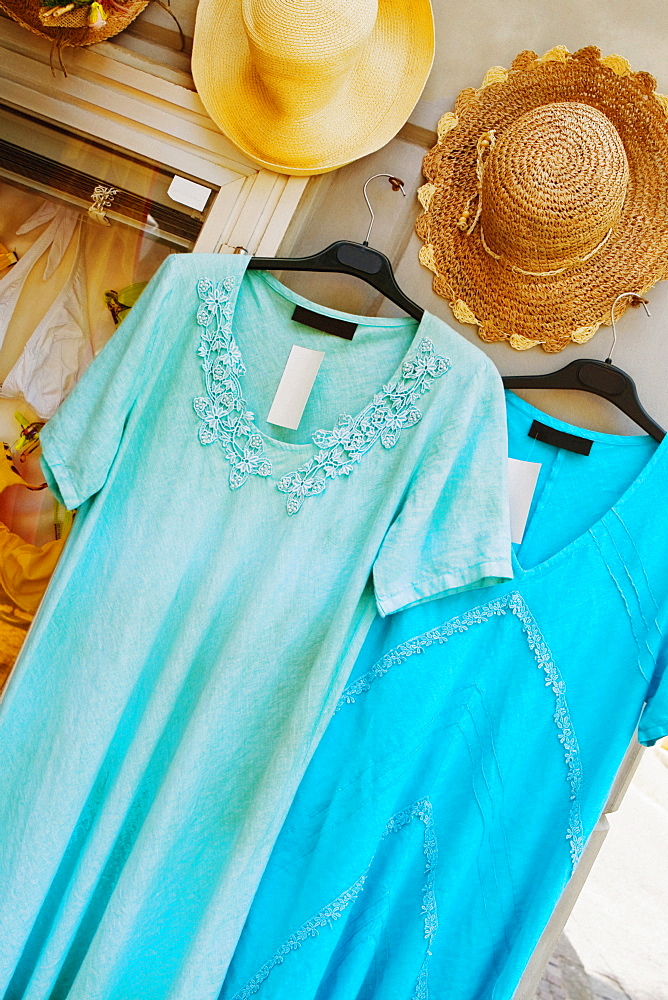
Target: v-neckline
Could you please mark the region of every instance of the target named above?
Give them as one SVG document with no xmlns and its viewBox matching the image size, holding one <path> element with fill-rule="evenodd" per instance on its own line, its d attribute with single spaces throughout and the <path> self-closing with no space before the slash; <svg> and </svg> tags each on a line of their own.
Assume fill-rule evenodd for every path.
<svg viewBox="0 0 668 1000">
<path fill-rule="evenodd" d="M 570 556 L 614 517 L 617 509 L 628 502 L 631 497 L 647 478 L 652 475 L 668 449 L 668 434 L 663 440 L 659 442 L 648 460 L 637 475 L 612 505 L 587 528 L 556 552 L 532 566 L 524 568 L 519 560 L 514 544 L 511 548 L 511 556 L 515 579 L 526 579 L 535 573 L 547 571 L 560 561 Z M 650 435 L 621 435 L 594 431 L 572 424 L 550 415 L 517 396 L 511 390 L 506 390 L 507 405 L 512 405 L 523 411 L 532 419 L 569 434 L 616 446 L 643 443 L 649 439 Z"/>
<path fill-rule="evenodd" d="M 196 319 L 202 330 L 198 350 L 205 376 L 206 396 L 193 399 L 194 408 L 201 421 L 198 437 L 203 445 L 222 442 L 230 467 L 229 485 L 233 490 L 242 486 L 250 475 L 273 479 L 273 466 L 264 448 L 287 450 L 303 463 L 293 472 L 273 481 L 280 492 L 288 493 L 287 514 L 296 514 L 306 498 L 323 492 L 328 481 L 340 475 L 349 475 L 358 461 L 379 439 L 385 449 L 395 446 L 403 429 L 412 427 L 422 419 L 422 412 L 415 404 L 430 387 L 433 380 L 445 374 L 451 367 L 449 360 L 438 353 L 426 333 L 432 315 L 426 312 L 417 323 L 413 336 L 390 378 L 355 415 L 341 414 L 332 428 L 313 431 L 308 442 L 284 442 L 260 430 L 247 403 L 242 380 L 247 374 L 242 352 L 234 336 L 233 327 L 238 292 L 246 270 L 218 282 L 207 278 L 197 282 L 197 291 L 201 302 Z M 282 285 L 272 276 L 258 273 L 274 290 L 292 302 L 361 325 L 404 326 L 414 320 L 376 318 L 352 314 L 319 306 Z"/>
</svg>

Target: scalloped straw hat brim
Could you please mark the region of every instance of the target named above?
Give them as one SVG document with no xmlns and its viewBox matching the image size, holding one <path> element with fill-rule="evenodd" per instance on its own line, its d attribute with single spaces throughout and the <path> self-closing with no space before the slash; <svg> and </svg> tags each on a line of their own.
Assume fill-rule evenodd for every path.
<svg viewBox="0 0 668 1000">
<path fill-rule="evenodd" d="M 528 50 L 517 56 L 509 70 L 494 66 L 486 75 L 481 88 L 461 91 L 453 113 L 445 114 L 438 126 L 438 144 L 426 155 L 423 169 L 427 182 L 418 193 L 425 212 L 417 221 L 417 232 L 424 242 L 419 260 L 434 272 L 434 290 L 448 300 L 458 321 L 475 325 L 485 342 L 507 341 L 519 351 L 539 345 L 547 352 L 558 352 L 571 342 L 582 344 L 592 337 L 601 324 L 610 325 L 612 304 L 619 293 L 632 291 L 642 296 L 652 285 L 668 276 L 668 98 L 655 92 L 655 79 L 647 73 L 633 73 L 627 61 L 618 55 L 603 57 L 593 45 L 572 54 L 560 45 L 540 57 Z M 604 197 L 607 190 L 622 190 L 614 225 L 592 228 L 592 250 L 574 255 L 562 269 L 536 264 L 545 248 L 537 244 L 549 238 L 551 190 L 546 193 L 545 203 L 527 204 L 533 196 L 521 187 L 532 170 L 525 147 L 518 145 L 514 164 L 498 165 L 485 177 L 486 164 L 493 161 L 486 135 L 501 148 L 506 137 L 528 120 L 549 117 L 566 103 L 576 116 L 589 118 L 601 139 L 596 148 L 582 153 L 594 188 Z M 504 200 L 517 188 L 516 216 L 508 215 L 511 245 L 506 253 L 497 240 L 495 254 L 492 237 L 495 223 L 503 224 Z M 565 116 L 553 124 L 560 156 L 568 157 L 579 142 Z M 560 240 L 569 239 L 566 210 L 558 220 Z M 572 170 L 576 190 L 582 164 L 579 160 Z M 619 305 L 614 318 L 620 316 L 628 302 Z M 560 175 L 569 178 L 568 162 Z M 573 222 L 573 242 L 580 237 Z M 505 179 L 498 172 L 508 166 Z"/>
<path fill-rule="evenodd" d="M 72 47 L 87 46 L 110 38 L 123 31 L 145 8 L 150 0 L 130 0 L 124 6 L 122 11 L 106 8 L 106 23 L 102 28 L 79 27 L 68 28 L 64 27 L 50 28 L 42 23 L 39 16 L 40 4 L 37 0 L 0 0 L 0 9 L 25 28 L 54 42 L 60 47 Z"/>
<path fill-rule="evenodd" d="M 376 22 L 359 60 L 329 101 L 300 117 L 273 100 L 255 67 L 243 18 L 244 0 L 199 0 L 193 45 L 192 70 L 197 90 L 211 118 L 228 137 L 255 162 L 271 170 L 294 175 L 312 175 L 334 170 L 382 147 L 393 138 L 407 120 L 424 87 L 433 62 L 434 48 L 433 17 L 429 0 L 379 0 Z M 286 28 L 299 19 L 300 45 L 310 47 L 315 66 L 319 57 L 327 61 L 326 28 L 316 32 L 294 11 L 299 5 L 284 3 Z M 351 12 L 356 10 L 356 0 L 341 0 Z M 300 82 L 285 82 L 296 95 Z M 275 38 L 281 38 L 280 24 L 274 32 Z M 273 16 L 281 6 L 274 2 Z"/>
</svg>

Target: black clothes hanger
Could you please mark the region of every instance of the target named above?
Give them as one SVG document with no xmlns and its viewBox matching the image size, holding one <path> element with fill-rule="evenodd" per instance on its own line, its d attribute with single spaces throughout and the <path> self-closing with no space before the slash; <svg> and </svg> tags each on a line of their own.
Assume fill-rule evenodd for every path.
<svg viewBox="0 0 668 1000">
<path fill-rule="evenodd" d="M 634 299 L 633 305 L 642 304 L 649 317 L 646 300 L 631 292 L 623 292 L 614 300 L 611 313 L 613 340 L 609 357 L 602 361 L 596 359 L 582 358 L 573 361 L 557 371 L 541 375 L 503 376 L 504 387 L 511 389 L 575 389 L 595 394 L 606 399 L 623 412 L 657 441 L 661 441 L 667 432 L 652 419 L 640 402 L 635 383 L 631 376 L 611 363 L 611 359 L 616 341 L 616 332 L 614 312 L 619 301 L 625 297 Z"/>
<path fill-rule="evenodd" d="M 365 240 L 362 244 L 345 240 L 334 242 L 318 253 L 303 258 L 276 258 L 252 257 L 247 265 L 249 269 L 342 273 L 355 276 L 366 282 L 415 319 L 421 320 L 425 311 L 407 296 L 398 285 L 389 259 L 381 252 L 369 246 L 368 242 L 374 222 L 374 214 L 367 195 L 367 188 L 370 182 L 378 177 L 387 177 L 393 189 L 406 197 L 403 181 L 391 175 L 381 173 L 372 176 L 366 181 L 363 191 L 371 219 Z"/>
</svg>

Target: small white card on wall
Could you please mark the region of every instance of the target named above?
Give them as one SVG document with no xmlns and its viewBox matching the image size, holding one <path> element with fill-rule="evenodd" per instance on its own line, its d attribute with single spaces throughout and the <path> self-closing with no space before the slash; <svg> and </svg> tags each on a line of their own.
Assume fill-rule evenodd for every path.
<svg viewBox="0 0 668 1000">
<path fill-rule="evenodd" d="M 542 463 L 537 463 L 508 458 L 508 481 L 510 510 L 511 542 L 516 543 L 521 543 L 524 534 L 531 505 Z"/>
<path fill-rule="evenodd" d="M 203 211 L 207 203 L 212 192 L 210 188 L 192 181 L 186 178 L 175 175 L 172 180 L 167 192 L 171 200 L 199 211 Z"/>
<path fill-rule="evenodd" d="M 317 351 L 293 345 L 280 381 L 267 418 L 268 423 L 294 430 L 297 429 L 324 356 L 325 352 Z"/>
</svg>

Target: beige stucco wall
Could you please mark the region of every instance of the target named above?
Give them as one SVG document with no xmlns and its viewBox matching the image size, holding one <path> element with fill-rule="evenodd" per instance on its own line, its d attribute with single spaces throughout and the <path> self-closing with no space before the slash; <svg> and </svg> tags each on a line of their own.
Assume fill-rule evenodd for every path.
<svg viewBox="0 0 668 1000">
<path fill-rule="evenodd" d="M 650 71 L 657 78 L 659 90 L 668 91 L 668 7 L 657 0 L 587 0 L 583 2 L 544 0 L 469 0 L 465 4 L 447 0 L 432 0 L 437 31 L 436 61 L 421 101 L 410 120 L 432 131 L 461 88 L 479 85 L 491 65 L 509 65 L 518 52 L 529 47 L 540 53 L 560 43 L 574 50 L 585 45 L 597 44 L 605 54 L 615 52 L 628 57 L 634 69 Z M 396 140 L 376 154 L 316 183 L 321 192 L 307 215 L 297 219 L 285 247 L 292 253 L 312 251 L 335 237 L 363 238 L 367 220 L 360 190 L 364 179 L 379 171 L 395 172 L 405 180 L 410 197 L 405 202 L 385 188 L 375 188 L 374 204 L 378 206 L 379 218 L 372 242 L 392 256 L 400 282 L 411 296 L 479 345 L 491 356 L 503 374 L 552 371 L 577 356 L 606 358 L 611 340 L 610 331 L 604 327 L 588 345 L 569 347 L 558 356 L 544 354 L 539 347 L 520 354 L 504 344 L 482 345 L 471 327 L 458 325 L 444 302 L 431 291 L 431 274 L 416 262 L 420 242 L 411 230 L 419 209 L 413 193 L 422 180 L 420 167 L 423 149 Z M 641 310 L 628 311 L 618 325 L 619 336 L 614 362 L 634 376 L 643 404 L 657 421 L 668 427 L 668 281 L 650 291 L 652 317 L 648 320 Z M 635 426 L 607 403 L 593 396 L 573 392 L 541 394 L 541 405 L 559 417 L 600 430 L 636 433 Z M 353 287 L 350 281 L 291 275 L 286 280 L 311 297 L 347 308 L 364 307 L 392 313 L 392 307 Z"/>
<path fill-rule="evenodd" d="M 656 77 L 659 90 L 668 92 L 668 5 L 658 0 L 432 0 L 437 36 L 436 60 L 423 96 L 410 121 L 432 131 L 441 113 L 450 109 L 460 88 L 479 85 L 486 70 L 493 65 L 509 65 L 516 53 L 528 47 L 541 53 L 559 43 L 574 49 L 595 43 L 606 53 L 616 52 L 628 58 L 634 69 L 648 70 Z M 395 140 L 378 153 L 313 183 L 283 248 L 290 253 L 309 253 L 336 237 L 363 238 L 367 220 L 360 190 L 365 179 L 379 170 L 400 174 L 410 195 L 404 202 L 384 189 L 375 188 L 374 201 L 380 213 L 373 241 L 391 256 L 402 284 L 410 295 L 458 329 L 466 337 L 479 343 L 473 329 L 456 324 L 446 304 L 431 292 L 431 275 L 417 263 L 418 241 L 412 230 L 419 208 L 414 193 L 421 179 L 420 165 L 424 149 Z M 660 422 L 668 427 L 668 393 L 665 386 L 668 367 L 668 281 L 650 292 L 652 317 L 649 321 L 641 311 L 628 311 L 620 323 L 615 362 L 633 375 L 646 408 Z M 186 53 L 178 53 L 170 19 L 157 5 L 150 5 L 130 29 L 115 40 L 114 46 L 142 53 L 178 71 L 183 82 L 190 86 L 187 53 L 194 26 L 197 0 L 172 0 L 172 10 L 177 14 L 187 38 Z M 550 371 L 578 355 L 606 358 L 611 335 L 605 328 L 585 347 L 570 347 L 557 356 L 546 355 L 538 348 L 519 355 L 506 345 L 481 345 L 504 373 Z M 560 416 L 598 429 L 634 433 L 634 426 L 606 403 L 592 396 L 569 393 L 541 395 L 541 405 Z M 345 308 L 389 312 L 393 309 L 348 279 L 292 275 L 284 279 L 314 299 Z"/>
<path fill-rule="evenodd" d="M 594 43 L 607 52 L 618 52 L 630 60 L 634 68 L 647 69 L 655 75 L 662 89 L 668 89 L 668 8 L 663 0 L 466 0 L 432 0 L 437 34 L 437 58 L 425 92 L 425 99 L 435 100 L 464 86 L 476 85 L 481 71 L 493 64 L 507 65 L 519 50 L 529 48 L 541 52 L 562 43 L 572 50 Z"/>
</svg>

